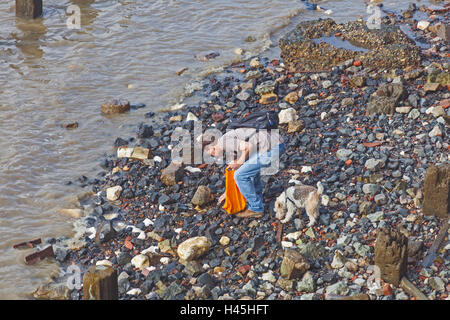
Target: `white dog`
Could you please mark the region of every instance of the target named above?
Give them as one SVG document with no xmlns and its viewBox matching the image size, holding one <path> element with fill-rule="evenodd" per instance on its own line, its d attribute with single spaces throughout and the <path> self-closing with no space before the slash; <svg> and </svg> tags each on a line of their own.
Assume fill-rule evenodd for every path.
<svg viewBox="0 0 450 320">
<path fill-rule="evenodd" d="M 324 190 L 322 185 L 319 181 L 317 184 L 317 189 L 311 186 L 301 184 L 299 181 L 293 181 L 297 184 L 289 188 L 280 195 L 276 200 L 274 209 L 276 216 L 283 224 L 291 220 L 295 212 L 301 213 L 301 208 L 305 208 L 307 214 L 310 220 L 308 227 L 309 227 L 315 224 L 319 216 L 319 206 L 321 202 L 321 196 Z"/>
</svg>

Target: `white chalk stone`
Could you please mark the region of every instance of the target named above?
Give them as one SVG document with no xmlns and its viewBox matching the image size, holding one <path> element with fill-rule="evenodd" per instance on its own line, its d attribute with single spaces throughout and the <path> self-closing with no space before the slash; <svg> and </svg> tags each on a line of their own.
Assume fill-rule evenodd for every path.
<svg viewBox="0 0 450 320">
<path fill-rule="evenodd" d="M 111 187 L 107 189 L 106 194 L 107 192 L 107 199 L 111 201 L 114 201 L 118 199 L 119 198 L 122 191 L 122 187 L 120 186 L 114 186 L 116 187 Z"/>
</svg>

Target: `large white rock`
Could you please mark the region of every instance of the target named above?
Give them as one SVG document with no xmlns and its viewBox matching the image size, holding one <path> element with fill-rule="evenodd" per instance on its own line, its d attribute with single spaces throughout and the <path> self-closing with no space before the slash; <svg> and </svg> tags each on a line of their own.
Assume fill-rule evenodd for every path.
<svg viewBox="0 0 450 320">
<path fill-rule="evenodd" d="M 198 237 L 195 237 L 188 239 L 179 245 L 177 251 L 178 255 L 182 260 L 189 261 L 193 260 L 199 257 L 209 250 L 211 246 L 210 240 L 207 237 L 202 236 Z"/>
<path fill-rule="evenodd" d="M 445 111 L 442 106 L 433 106 L 435 107 L 431 107 L 426 110 L 426 114 L 432 114 L 435 118 L 446 115 Z"/>
<path fill-rule="evenodd" d="M 120 158 L 125 158 L 123 157 L 130 158 L 132 156 L 134 149 L 129 147 L 122 146 L 117 149 L 117 157 Z"/>
<path fill-rule="evenodd" d="M 138 288 L 134 288 L 130 290 L 126 293 L 129 295 L 137 296 L 138 295 L 141 293 L 141 289 Z"/>
<path fill-rule="evenodd" d="M 104 266 L 111 267 L 114 265 L 110 262 L 112 261 L 106 260 L 101 260 L 96 262 L 96 266 Z"/>
<path fill-rule="evenodd" d="M 243 50 L 245 49 L 240 48 L 236 48 L 235 50 L 234 48 L 234 53 L 238 55 L 243 55 L 245 51 Z"/>
<path fill-rule="evenodd" d="M 267 272 L 262 274 L 262 279 L 263 281 L 267 281 L 273 283 L 277 282 L 276 281 L 276 279 L 275 275 L 274 275 L 272 270 L 270 270 Z"/>
<path fill-rule="evenodd" d="M 343 267 L 346 261 L 346 260 L 343 254 L 340 250 L 336 250 L 332 261 L 331 266 L 333 269 L 339 269 Z"/>
<path fill-rule="evenodd" d="M 323 89 L 324 88 L 326 89 L 332 86 L 333 84 L 330 80 L 326 80 L 322 82 Z"/>
<path fill-rule="evenodd" d="M 442 132 L 438 125 L 436 125 L 433 129 L 428 135 L 430 136 L 428 137 L 441 136 L 442 134 Z"/>
<path fill-rule="evenodd" d="M 262 65 L 259 60 L 258 58 L 255 58 L 251 60 L 250 63 L 250 67 L 253 68 L 261 68 L 262 66 Z"/>
<path fill-rule="evenodd" d="M 107 199 L 111 201 L 114 201 L 118 199 L 119 198 L 122 191 L 122 187 L 120 186 L 114 186 L 116 187 L 111 187 L 106 190 L 107 195 Z"/>
<path fill-rule="evenodd" d="M 283 124 L 291 122 L 297 120 L 298 117 L 297 114 L 296 110 L 293 108 L 290 108 L 280 111 L 279 116 L 279 124 Z"/>
<path fill-rule="evenodd" d="M 149 267 L 149 260 L 147 256 L 143 254 L 139 254 L 132 258 L 131 263 L 133 266 L 141 270 L 142 270 L 145 268 Z"/>
<path fill-rule="evenodd" d="M 423 31 L 427 29 L 430 24 L 430 22 L 424 20 L 419 22 L 418 21 L 417 28 Z"/>
<path fill-rule="evenodd" d="M 187 114 L 186 121 L 199 121 L 199 120 L 193 113 L 190 112 Z"/>
<path fill-rule="evenodd" d="M 226 236 L 222 236 L 219 242 L 220 242 L 221 245 L 226 246 L 230 243 L 230 238 Z"/>
</svg>

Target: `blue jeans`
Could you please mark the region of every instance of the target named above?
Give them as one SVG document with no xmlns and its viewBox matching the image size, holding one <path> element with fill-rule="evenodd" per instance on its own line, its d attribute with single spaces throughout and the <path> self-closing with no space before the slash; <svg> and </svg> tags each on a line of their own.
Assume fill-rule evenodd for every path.
<svg viewBox="0 0 450 320">
<path fill-rule="evenodd" d="M 258 212 L 263 213 L 264 211 L 262 190 L 263 191 L 260 172 L 262 168 L 269 167 L 272 163 L 272 161 L 279 161 L 279 154 L 285 150 L 285 143 L 281 143 L 266 153 L 256 153 L 253 155 L 236 170 L 234 176 L 235 181 L 242 195 L 244 196 L 248 203 L 248 209 L 254 212 Z"/>
</svg>

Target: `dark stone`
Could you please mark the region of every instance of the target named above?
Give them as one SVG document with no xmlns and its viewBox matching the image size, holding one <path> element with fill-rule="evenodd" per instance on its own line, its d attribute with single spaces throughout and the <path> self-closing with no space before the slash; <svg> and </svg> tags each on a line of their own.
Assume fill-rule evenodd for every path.
<svg viewBox="0 0 450 320">
<path fill-rule="evenodd" d="M 174 282 L 170 285 L 170 286 L 165 289 L 162 294 L 161 297 L 163 300 L 174 300 L 176 296 L 183 292 L 185 289 L 181 286 Z"/>
<path fill-rule="evenodd" d="M 161 271 L 160 270 L 156 270 L 151 272 L 150 272 L 147 277 L 147 280 L 152 281 L 154 283 L 158 283 L 163 277 L 163 275 Z"/>
<path fill-rule="evenodd" d="M 122 278 L 124 279 L 119 280 L 118 285 L 118 289 L 120 294 L 124 294 L 130 289 L 131 285 L 128 279 L 126 278 Z"/>
<path fill-rule="evenodd" d="M 187 275 L 195 277 L 199 275 L 203 271 L 202 267 L 199 262 L 195 261 L 190 261 L 186 263 L 184 271 Z"/>
<path fill-rule="evenodd" d="M 423 247 L 423 242 L 421 241 L 410 241 L 412 240 L 408 241 L 408 257 L 415 257 L 420 258 L 420 254 L 422 253 Z"/>
<path fill-rule="evenodd" d="M 164 206 L 165 205 L 167 205 L 173 203 L 173 200 L 168 196 L 164 194 L 161 194 L 158 199 L 158 203 Z"/>
<path fill-rule="evenodd" d="M 119 137 L 115 140 L 114 145 L 116 147 L 125 146 L 129 143 L 127 141 Z"/>
<path fill-rule="evenodd" d="M 122 252 L 117 258 L 117 263 L 121 266 L 123 266 L 131 262 L 132 258 L 132 256 L 127 252 Z"/>
<path fill-rule="evenodd" d="M 215 279 L 208 273 L 203 273 L 203 274 L 199 276 L 197 280 L 197 284 L 201 286 L 205 286 L 205 285 L 211 288 L 213 288 L 215 285 Z"/>
<path fill-rule="evenodd" d="M 322 276 L 322 280 L 327 283 L 331 283 L 331 284 L 337 281 L 338 277 L 336 273 L 334 272 L 328 272 Z"/>
<path fill-rule="evenodd" d="M 64 262 L 66 260 L 68 253 L 69 252 L 65 249 L 61 248 L 57 248 L 55 251 L 55 255 L 57 260 L 60 262 Z"/>
<path fill-rule="evenodd" d="M 138 130 L 138 138 L 144 139 L 145 138 L 149 138 L 154 134 L 153 129 L 152 127 L 147 125 L 141 124 Z"/>
<path fill-rule="evenodd" d="M 167 215 L 163 215 L 155 219 L 153 226 L 153 230 L 156 231 L 162 231 L 168 224 L 170 220 L 170 217 Z"/>
<path fill-rule="evenodd" d="M 145 281 L 144 281 L 140 288 L 143 294 L 147 294 L 153 289 L 154 285 L 153 281 L 147 280 Z"/>
<path fill-rule="evenodd" d="M 102 223 L 101 223 L 99 227 L 97 228 L 97 232 L 95 238 L 95 242 L 99 245 L 101 244 L 109 241 L 115 237 L 116 233 L 113 227 L 112 226 L 110 221 L 106 221 Z"/>
</svg>

